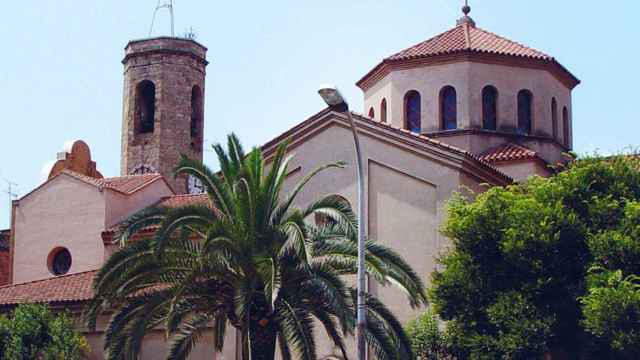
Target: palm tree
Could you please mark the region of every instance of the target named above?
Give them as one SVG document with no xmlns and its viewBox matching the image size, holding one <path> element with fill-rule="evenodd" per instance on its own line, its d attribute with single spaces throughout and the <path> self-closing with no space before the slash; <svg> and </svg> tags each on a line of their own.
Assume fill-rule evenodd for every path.
<svg viewBox="0 0 640 360">
<path fill-rule="evenodd" d="M 316 360 L 315 332 L 320 327 L 347 359 L 344 338 L 354 332 L 356 294 L 342 276 L 357 273 L 357 224 L 350 204 L 340 196 L 328 195 L 301 210 L 293 206 L 297 196 L 312 177 L 329 168 L 343 167 L 341 162 L 324 166 L 310 173 L 286 196 L 280 196 L 291 157 L 286 155 L 286 145 L 279 146 L 272 160 L 267 164 L 258 148 L 246 155 L 234 134 L 228 136 L 228 151 L 224 151 L 221 145 L 214 146 L 222 170 L 216 174 L 200 162 L 182 157 L 175 175 L 191 175 L 202 181 L 211 205 L 193 205 L 176 208 L 156 207 L 142 211 L 124 222 L 117 237 L 122 247 L 107 260 L 94 281 L 95 297 L 87 311 L 89 325 L 95 327 L 97 315 L 108 310 L 112 315 L 105 332 L 105 352 L 108 359 L 136 359 L 145 333 L 162 326 L 171 338 L 169 359 L 185 359 L 204 331 L 213 331 L 216 350 L 221 351 L 228 325 L 238 329 L 242 335 L 243 359 L 272 360 L 277 346 L 284 360 L 296 355 L 303 360 Z M 414 271 L 394 251 L 369 240 L 366 257 L 368 273 L 382 285 L 396 284 L 406 291 L 410 306 L 417 307 L 426 303 L 424 285 Z M 381 302 L 369 295 L 367 341 L 380 359 L 411 359 L 410 343 L 399 322 Z M 139 232 L 155 228 L 155 236 L 140 239 Z M 318 216 L 323 221 L 313 222 Z"/>
</svg>

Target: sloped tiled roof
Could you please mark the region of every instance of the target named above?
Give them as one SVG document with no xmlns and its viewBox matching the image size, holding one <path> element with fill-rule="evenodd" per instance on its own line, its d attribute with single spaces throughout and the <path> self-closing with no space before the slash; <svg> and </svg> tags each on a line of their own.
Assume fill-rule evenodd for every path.
<svg viewBox="0 0 640 360">
<path fill-rule="evenodd" d="M 568 87 L 573 88 L 581 81 L 565 68 L 553 57 L 545 53 L 487 31 L 476 26 L 474 21 L 468 17 L 462 17 L 454 28 L 385 58 L 381 62 L 358 81 L 356 85 L 365 90 L 369 88 L 389 72 L 395 69 L 404 69 L 423 65 L 432 61 L 436 63 L 449 58 L 458 59 L 462 57 L 472 57 L 473 61 L 507 61 L 515 66 L 529 66 L 535 68 L 545 68 L 553 74 Z"/>
<path fill-rule="evenodd" d="M 93 296 L 92 283 L 97 270 L 94 270 L 47 279 L 34 281 L 20 284 L 10 285 L 0 287 L 0 306 L 13 305 L 24 303 L 44 303 L 67 302 L 73 302 L 90 300 Z"/>
<path fill-rule="evenodd" d="M 545 60 L 552 60 L 552 57 L 544 53 L 507 39 L 485 30 L 479 28 L 467 22 L 463 22 L 450 30 L 395 54 L 385 59 L 390 61 L 412 59 L 459 52 L 468 51 L 520 57 Z"/>
<path fill-rule="evenodd" d="M 161 175 L 156 173 L 139 175 L 133 175 L 117 177 L 105 178 L 100 179 L 88 176 L 69 170 L 64 170 L 62 173 L 69 175 L 84 182 L 95 186 L 101 189 L 108 188 L 124 194 L 129 195 L 157 180 L 162 179 Z"/>
<path fill-rule="evenodd" d="M 192 205 L 210 205 L 209 196 L 205 193 L 200 194 L 195 194 L 175 195 L 166 197 L 160 200 L 157 206 L 162 206 L 166 207 L 173 208 Z"/>
<path fill-rule="evenodd" d="M 532 160 L 538 158 L 537 152 L 518 144 L 512 143 L 507 143 L 491 149 L 479 156 L 480 159 L 486 162 L 491 163 L 522 160 Z"/>
</svg>

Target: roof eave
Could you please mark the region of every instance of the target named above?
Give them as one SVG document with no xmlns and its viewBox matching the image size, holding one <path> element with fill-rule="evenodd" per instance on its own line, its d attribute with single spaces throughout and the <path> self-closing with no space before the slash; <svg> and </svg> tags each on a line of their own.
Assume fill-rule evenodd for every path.
<svg viewBox="0 0 640 360">
<path fill-rule="evenodd" d="M 409 64 L 415 63 L 415 67 L 427 66 L 440 63 L 444 61 L 455 61 L 453 62 L 488 60 L 488 59 L 501 60 L 509 60 L 520 62 L 520 65 L 526 65 L 527 61 L 532 65 L 544 65 L 551 66 L 546 70 L 554 75 L 571 90 L 580 84 L 580 80 L 554 58 L 535 57 L 499 54 L 492 52 L 469 49 L 464 49 L 460 50 L 452 51 L 428 55 L 409 56 L 399 59 L 393 59 L 387 58 L 383 60 L 370 71 L 355 83 L 361 90 L 365 91 L 376 85 L 374 84 L 392 71 L 394 66 Z M 469 56 L 468 58 L 460 57 L 462 56 Z"/>
</svg>

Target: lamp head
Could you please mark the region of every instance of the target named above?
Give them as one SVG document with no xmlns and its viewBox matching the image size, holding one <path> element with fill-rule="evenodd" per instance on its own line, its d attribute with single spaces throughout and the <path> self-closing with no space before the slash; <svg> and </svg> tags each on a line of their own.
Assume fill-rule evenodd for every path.
<svg viewBox="0 0 640 360">
<path fill-rule="evenodd" d="M 331 84 L 327 84 L 320 87 L 318 91 L 319 94 L 325 102 L 329 107 L 338 107 L 343 104 L 346 106 L 347 104 L 344 98 L 336 86 Z"/>
</svg>

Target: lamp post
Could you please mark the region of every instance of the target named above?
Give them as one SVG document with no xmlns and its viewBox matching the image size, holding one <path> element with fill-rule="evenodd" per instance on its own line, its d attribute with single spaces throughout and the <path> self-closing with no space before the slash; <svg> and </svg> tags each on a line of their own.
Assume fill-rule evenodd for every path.
<svg viewBox="0 0 640 360">
<path fill-rule="evenodd" d="M 357 355 L 358 360 L 366 360 L 366 343 L 365 339 L 366 319 L 366 279 L 365 256 L 365 232 L 364 199 L 364 169 L 363 165 L 359 139 L 355 122 L 349 109 L 348 104 L 337 88 L 332 85 L 324 85 L 318 91 L 319 94 L 330 108 L 337 112 L 346 113 L 353 135 L 355 148 L 357 168 L 358 202 L 358 261 L 357 284 L 357 316 L 356 333 Z"/>
</svg>

